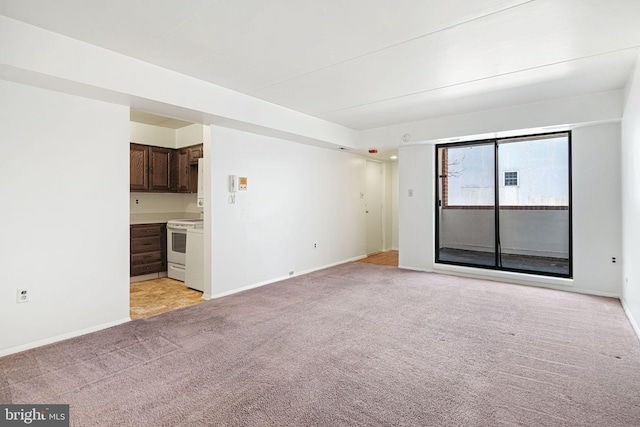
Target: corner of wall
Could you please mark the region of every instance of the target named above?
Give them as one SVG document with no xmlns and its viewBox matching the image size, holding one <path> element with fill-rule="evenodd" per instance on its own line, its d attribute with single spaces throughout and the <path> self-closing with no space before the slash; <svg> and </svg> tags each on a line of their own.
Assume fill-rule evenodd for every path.
<svg viewBox="0 0 640 427">
<path fill-rule="evenodd" d="M 639 323 L 640 319 L 640 268 L 635 261 L 640 250 L 640 227 L 637 223 L 637 219 L 640 214 L 640 204 L 637 199 L 637 195 L 640 190 L 640 179 L 637 175 L 637 171 L 640 161 L 640 55 L 625 87 L 624 112 L 622 122 L 621 150 L 620 154 L 621 162 L 620 172 L 621 176 L 621 186 L 622 268 L 621 279 L 622 283 L 621 302 L 628 317 L 636 333 L 640 339 Z"/>
<path fill-rule="evenodd" d="M 193 124 L 175 130 L 175 148 L 180 148 L 199 144 L 203 144 L 205 139 L 205 133 L 210 128 L 201 124 Z"/>
<path fill-rule="evenodd" d="M 630 309 L 623 296 L 620 299 L 621 304 L 626 315 L 638 339 L 640 340 L 640 326 L 634 317 L 633 314 Z"/>
</svg>

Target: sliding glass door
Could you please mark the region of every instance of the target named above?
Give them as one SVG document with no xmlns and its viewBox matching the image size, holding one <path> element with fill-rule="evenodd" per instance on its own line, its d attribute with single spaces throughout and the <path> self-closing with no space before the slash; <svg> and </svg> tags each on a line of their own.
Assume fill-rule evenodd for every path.
<svg viewBox="0 0 640 427">
<path fill-rule="evenodd" d="M 439 230 L 439 260 L 449 262 L 467 265 L 494 266 L 495 262 L 495 159 L 493 142 L 438 148 L 439 191 L 440 195 L 438 204 Z"/>
<path fill-rule="evenodd" d="M 562 133 L 437 146 L 437 205 L 436 262 L 565 277 L 571 277 L 571 228 L 570 133 Z"/>
</svg>

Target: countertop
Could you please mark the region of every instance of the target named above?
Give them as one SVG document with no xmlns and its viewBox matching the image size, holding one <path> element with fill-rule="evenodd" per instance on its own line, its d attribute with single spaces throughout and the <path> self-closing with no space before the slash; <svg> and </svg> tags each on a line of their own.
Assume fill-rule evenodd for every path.
<svg viewBox="0 0 640 427">
<path fill-rule="evenodd" d="M 197 219 L 202 217 L 200 213 L 171 212 L 170 212 L 168 213 L 142 213 L 130 214 L 130 225 L 148 224 L 161 223 L 165 223 L 170 220 L 179 219 Z"/>
</svg>

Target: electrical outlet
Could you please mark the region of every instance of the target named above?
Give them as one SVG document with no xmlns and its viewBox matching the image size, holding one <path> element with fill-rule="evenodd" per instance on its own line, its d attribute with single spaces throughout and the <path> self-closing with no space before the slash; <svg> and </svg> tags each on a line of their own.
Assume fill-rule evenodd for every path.
<svg viewBox="0 0 640 427">
<path fill-rule="evenodd" d="M 28 289 L 24 288 L 21 288 L 17 289 L 17 303 L 25 303 L 30 301 L 30 293 Z"/>
<path fill-rule="evenodd" d="M 317 248 L 317 244 L 315 241 L 313 244 L 313 249 L 316 250 Z"/>
<path fill-rule="evenodd" d="M 616 257 L 612 257 L 611 259 L 611 263 L 615 264 L 617 261 Z"/>
</svg>

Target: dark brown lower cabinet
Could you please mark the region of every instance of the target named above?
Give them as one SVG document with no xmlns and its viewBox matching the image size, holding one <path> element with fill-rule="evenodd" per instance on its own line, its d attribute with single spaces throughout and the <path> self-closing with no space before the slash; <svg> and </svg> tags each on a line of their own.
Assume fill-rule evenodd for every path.
<svg viewBox="0 0 640 427">
<path fill-rule="evenodd" d="M 130 226 L 130 276 L 135 276 L 152 273 L 162 272 L 167 270 L 166 250 L 167 250 L 166 237 L 166 224 L 162 223 L 158 224 L 143 224 Z"/>
</svg>

